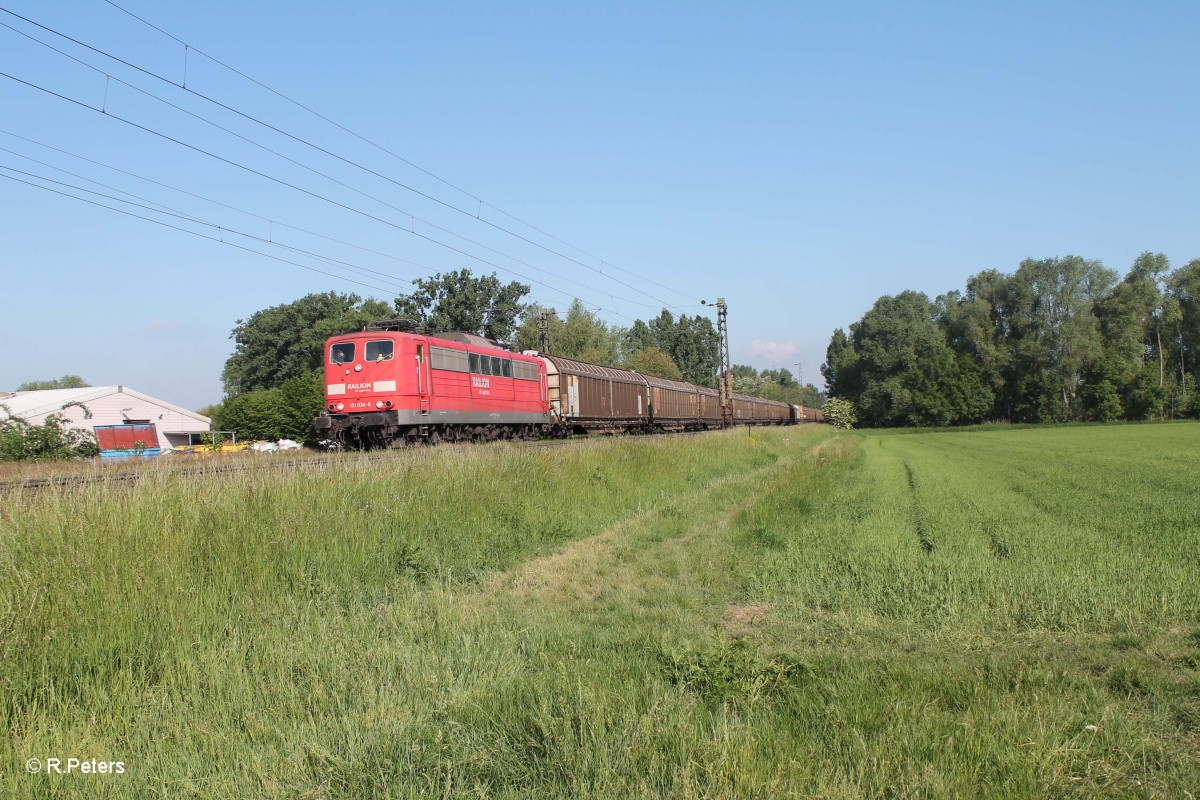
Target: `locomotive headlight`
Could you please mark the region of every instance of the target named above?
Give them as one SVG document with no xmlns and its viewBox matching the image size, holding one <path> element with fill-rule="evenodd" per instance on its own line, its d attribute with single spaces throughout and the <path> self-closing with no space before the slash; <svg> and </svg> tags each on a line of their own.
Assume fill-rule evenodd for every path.
<svg viewBox="0 0 1200 800">
<path fill-rule="evenodd" d="M 337 407 L 335 403 L 331 403 L 326 407 L 330 411 L 336 411 Z"/>
<path fill-rule="evenodd" d="M 343 411 L 345 407 L 344 403 L 337 403 L 336 406 L 336 410 L 340 412 L 341 411 Z"/>
<path fill-rule="evenodd" d="M 362 365 L 357 363 L 354 367 L 354 371 L 359 373 L 362 369 Z"/>
<path fill-rule="evenodd" d="M 385 401 L 384 406 L 387 408 L 391 408 L 393 405 L 392 401 L 388 400 L 390 401 Z"/>
<path fill-rule="evenodd" d="M 376 408 L 380 409 L 384 408 L 384 402 L 381 400 L 376 402 Z"/>
</svg>

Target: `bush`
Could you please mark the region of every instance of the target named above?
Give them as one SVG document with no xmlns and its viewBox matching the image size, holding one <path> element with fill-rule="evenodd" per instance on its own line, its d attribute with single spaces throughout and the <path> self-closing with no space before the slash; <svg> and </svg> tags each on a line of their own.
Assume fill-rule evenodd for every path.
<svg viewBox="0 0 1200 800">
<path fill-rule="evenodd" d="M 100 452 L 92 432 L 71 427 L 65 415 L 58 413 L 48 414 L 43 425 L 33 425 L 23 418 L 12 415 L 7 406 L 0 403 L 0 407 L 8 416 L 0 420 L 0 461 L 21 461 L 58 460 L 93 457 Z M 83 408 L 85 419 L 91 419 L 91 412 L 80 403 L 68 403 L 61 408 L 76 406 Z"/>
<path fill-rule="evenodd" d="M 857 419 L 854 405 L 851 401 L 840 398 L 828 398 L 822 407 L 826 422 L 836 427 L 850 429 L 857 423 Z"/>
<path fill-rule="evenodd" d="M 219 429 L 233 431 L 239 440 L 269 440 L 290 439 L 311 444 L 316 441 L 316 433 L 312 426 L 312 420 L 324 410 L 324 378 L 322 370 L 313 370 L 286 380 L 281 387 L 247 392 L 226 398 L 218 408 L 214 417 L 214 426 Z"/>
</svg>

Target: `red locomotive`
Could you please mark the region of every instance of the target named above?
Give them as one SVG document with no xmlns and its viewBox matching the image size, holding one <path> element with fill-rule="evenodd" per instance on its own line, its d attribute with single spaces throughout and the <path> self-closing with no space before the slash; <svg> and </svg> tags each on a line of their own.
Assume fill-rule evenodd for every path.
<svg viewBox="0 0 1200 800">
<path fill-rule="evenodd" d="M 376 322 L 364 331 L 330 338 L 325 345 L 326 413 L 314 420 L 315 429 L 347 446 L 362 448 L 397 446 L 418 442 L 536 439 L 542 436 L 598 431 L 698 430 L 722 426 L 720 401 L 715 390 L 617 368 L 594 365 L 554 356 L 513 353 L 480 336 L 455 332 L 424 334 L 405 321 Z M 734 395 L 732 413 L 736 424 L 794 424 L 811 418 L 812 410 L 776 401 Z"/>
<path fill-rule="evenodd" d="M 363 447 L 387 446 L 425 438 L 432 442 L 508 438 L 538 438 L 550 424 L 545 370 L 541 360 L 503 350 L 482 337 L 461 333 L 444 333 L 436 336 L 407 332 L 401 324 L 376 323 L 364 331 L 331 338 L 326 342 L 326 413 L 314 421 L 315 428 L 348 445 Z"/>
</svg>

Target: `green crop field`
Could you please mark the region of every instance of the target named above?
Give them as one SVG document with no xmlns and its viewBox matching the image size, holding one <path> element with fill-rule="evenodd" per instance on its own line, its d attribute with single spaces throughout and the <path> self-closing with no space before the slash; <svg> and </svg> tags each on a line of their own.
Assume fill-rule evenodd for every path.
<svg viewBox="0 0 1200 800">
<path fill-rule="evenodd" d="M 1200 788 L 1200 423 L 916 433 L 838 432 L 822 427 L 727 432 L 704 437 L 608 439 L 553 450 L 498 446 L 407 451 L 377 462 L 352 455 L 290 471 L 186 475 L 165 464 L 138 483 L 0 493 L 0 798 L 362 798 L 1191 797 Z M 71 760 L 121 763 L 120 774 L 60 774 Z"/>
</svg>

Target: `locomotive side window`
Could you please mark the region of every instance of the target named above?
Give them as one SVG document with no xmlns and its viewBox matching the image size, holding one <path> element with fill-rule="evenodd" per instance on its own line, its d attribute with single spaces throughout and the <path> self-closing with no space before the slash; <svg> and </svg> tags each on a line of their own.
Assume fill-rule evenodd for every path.
<svg viewBox="0 0 1200 800">
<path fill-rule="evenodd" d="M 537 365 L 526 362 L 516 361 L 512 362 L 513 377 L 517 379 L 536 381 L 540 380 Z"/>
<path fill-rule="evenodd" d="M 448 370 L 465 373 L 470 371 L 470 361 L 466 352 L 431 346 L 430 351 L 431 367 L 435 369 Z"/>
<path fill-rule="evenodd" d="M 534 381 L 541 380 L 535 364 L 473 353 L 469 353 L 469 371 L 474 374 Z M 438 367 L 437 348 L 433 348 L 435 359 L 434 367 Z M 467 363 L 466 354 L 455 354 L 460 357 Z M 454 368 L 447 365 L 445 368 Z M 459 368 L 462 372 L 467 370 Z"/>
<path fill-rule="evenodd" d="M 394 346 L 393 341 L 389 340 L 368 341 L 365 346 L 365 360 L 369 362 L 385 361 L 393 359 Z"/>
<path fill-rule="evenodd" d="M 352 342 L 334 344 L 331 348 L 330 361 L 333 364 L 346 364 L 354 361 L 355 353 L 355 344 Z"/>
</svg>

